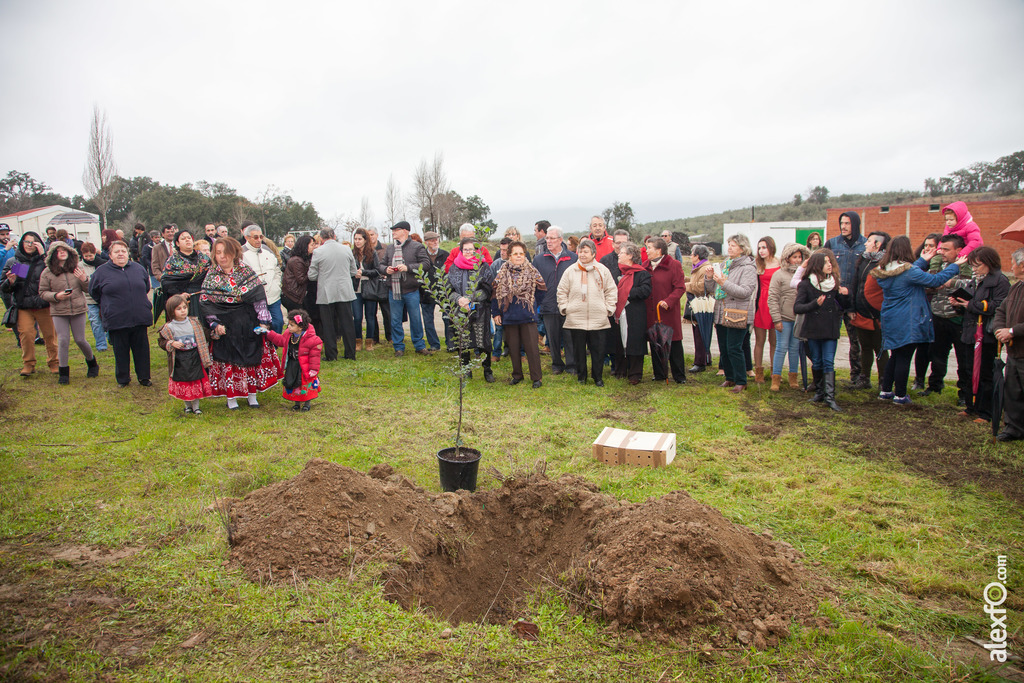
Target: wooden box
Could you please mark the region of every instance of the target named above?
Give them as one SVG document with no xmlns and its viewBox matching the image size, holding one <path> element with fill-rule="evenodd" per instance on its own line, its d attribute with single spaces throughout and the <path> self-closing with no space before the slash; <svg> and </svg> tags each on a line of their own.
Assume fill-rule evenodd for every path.
<svg viewBox="0 0 1024 683">
<path fill-rule="evenodd" d="M 596 459 L 607 464 L 618 465 L 629 464 L 656 467 L 666 466 L 672 462 L 676 453 L 676 433 L 662 433 L 642 432 L 606 427 L 593 443 L 593 454 Z"/>
</svg>

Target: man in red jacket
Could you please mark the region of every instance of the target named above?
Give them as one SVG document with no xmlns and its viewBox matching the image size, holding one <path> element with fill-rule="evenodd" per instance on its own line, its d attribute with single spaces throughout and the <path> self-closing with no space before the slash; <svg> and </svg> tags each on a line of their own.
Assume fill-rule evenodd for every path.
<svg viewBox="0 0 1024 683">
<path fill-rule="evenodd" d="M 591 217 L 589 239 L 593 240 L 596 246 L 596 260 L 600 261 L 605 256 L 613 251 L 614 247 L 613 239 L 607 233 L 607 228 L 604 219 L 600 216 L 595 215 Z"/>
</svg>

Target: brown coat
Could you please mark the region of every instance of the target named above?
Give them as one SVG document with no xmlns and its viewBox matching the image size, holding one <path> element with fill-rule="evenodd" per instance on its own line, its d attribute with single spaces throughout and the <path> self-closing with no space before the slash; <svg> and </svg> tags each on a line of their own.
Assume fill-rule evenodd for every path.
<svg viewBox="0 0 1024 683">
<path fill-rule="evenodd" d="M 1019 281 L 1011 287 L 1007 296 L 999 306 L 994 316 L 993 329 L 1011 328 L 1013 332 L 1012 344 L 1008 345 L 1008 354 L 1016 359 L 1024 359 L 1024 281 Z"/>
<path fill-rule="evenodd" d="M 72 248 L 55 244 L 48 250 L 46 259 L 47 267 L 43 269 L 39 282 L 39 293 L 42 299 L 50 304 L 49 315 L 72 316 L 87 313 L 87 303 L 85 297 L 89 284 L 88 278 L 84 283 L 71 272 L 55 274 L 50 266 L 56 263 L 55 251 L 59 248 L 66 248 L 69 252 L 68 263 L 73 270 L 78 264 L 78 257 Z M 55 295 L 68 289 L 72 290 L 70 298 L 58 301 Z"/>
</svg>

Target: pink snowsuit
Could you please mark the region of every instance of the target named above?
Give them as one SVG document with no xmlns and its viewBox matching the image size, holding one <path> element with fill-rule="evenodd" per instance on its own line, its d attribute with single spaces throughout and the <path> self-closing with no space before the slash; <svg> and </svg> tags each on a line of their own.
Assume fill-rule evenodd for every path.
<svg viewBox="0 0 1024 683">
<path fill-rule="evenodd" d="M 953 212 L 957 219 L 957 223 L 952 228 L 946 226 L 942 235 L 956 234 L 963 238 L 966 246 L 960 251 L 959 256 L 967 255 L 974 249 L 984 245 L 979 226 L 974 222 L 966 204 L 962 201 L 955 201 L 942 209 L 943 216 L 948 211 Z"/>
</svg>

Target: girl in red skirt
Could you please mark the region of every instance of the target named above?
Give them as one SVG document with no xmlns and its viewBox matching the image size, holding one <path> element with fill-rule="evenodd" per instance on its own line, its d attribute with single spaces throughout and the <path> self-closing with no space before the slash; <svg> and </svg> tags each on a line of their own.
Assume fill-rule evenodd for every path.
<svg viewBox="0 0 1024 683">
<path fill-rule="evenodd" d="M 318 375 L 323 344 L 309 320 L 309 314 L 301 309 L 293 309 L 287 314 L 288 323 L 283 335 L 268 329 L 267 337 L 275 346 L 284 347 L 284 385 L 283 398 L 294 402 L 293 410 L 310 411 L 310 402 L 319 395 L 320 385 Z"/>
<path fill-rule="evenodd" d="M 213 363 L 203 330 L 197 318 L 188 316 L 189 304 L 186 296 L 174 295 L 168 301 L 165 309 L 167 322 L 159 331 L 158 345 L 168 353 L 168 393 L 173 397 L 184 400 L 184 414 L 201 415 L 199 399 L 213 395 L 205 370 Z"/>
</svg>

